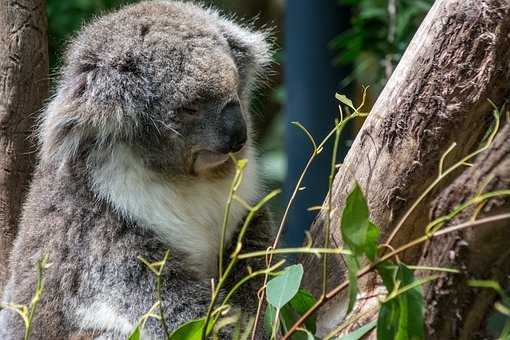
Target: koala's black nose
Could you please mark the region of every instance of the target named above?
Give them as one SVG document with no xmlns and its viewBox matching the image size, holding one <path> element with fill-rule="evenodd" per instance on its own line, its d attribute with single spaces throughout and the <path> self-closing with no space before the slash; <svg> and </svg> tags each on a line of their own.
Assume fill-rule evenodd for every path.
<svg viewBox="0 0 510 340">
<path fill-rule="evenodd" d="M 244 129 L 236 131 L 232 136 L 231 135 L 229 149 L 230 147 L 230 152 L 237 152 L 241 150 L 246 143 L 247 139 L 247 137 L 246 128 Z"/>
<path fill-rule="evenodd" d="M 222 110 L 223 132 L 223 143 L 220 152 L 227 153 L 240 151 L 246 143 L 247 139 L 247 126 L 239 103 L 230 103 Z"/>
</svg>

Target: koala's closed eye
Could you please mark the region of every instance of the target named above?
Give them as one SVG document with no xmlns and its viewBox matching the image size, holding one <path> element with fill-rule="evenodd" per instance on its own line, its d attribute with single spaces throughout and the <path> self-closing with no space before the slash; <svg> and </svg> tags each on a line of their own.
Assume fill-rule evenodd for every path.
<svg viewBox="0 0 510 340">
<path fill-rule="evenodd" d="M 193 105 L 187 105 L 177 109 L 178 114 L 180 114 L 190 116 L 197 116 L 200 114 L 201 110 L 200 111 L 200 106 L 196 104 L 191 104 Z"/>
</svg>

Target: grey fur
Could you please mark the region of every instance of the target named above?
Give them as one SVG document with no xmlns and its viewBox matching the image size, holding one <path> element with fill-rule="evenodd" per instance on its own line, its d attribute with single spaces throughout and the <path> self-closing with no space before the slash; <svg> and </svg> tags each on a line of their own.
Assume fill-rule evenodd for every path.
<svg viewBox="0 0 510 340">
<path fill-rule="evenodd" d="M 128 337 L 127 325 L 135 325 L 156 301 L 154 275 L 137 259 L 160 260 L 169 247 L 172 255 L 164 273 L 163 297 L 168 327 L 174 329 L 184 322 L 204 315 L 210 299 L 210 279 L 215 273 L 205 273 L 190 267 L 188 259 L 193 249 L 174 249 L 171 245 L 179 243 L 180 234 L 172 235 L 171 243 L 129 212 L 118 208 L 96 189 L 94 175 L 121 147 L 128 149 L 147 169 L 172 183 L 230 179 L 234 171 L 231 163 L 204 174 L 193 173 L 194 150 L 202 148 L 218 148 L 222 146 L 222 131 L 227 123 L 220 114 L 227 103 L 239 103 L 249 131 L 248 100 L 258 75 L 269 62 L 269 49 L 265 35 L 233 23 L 211 10 L 189 3 L 169 1 L 155 1 L 136 4 L 96 20 L 85 27 L 69 45 L 57 92 L 44 114 L 40 130 L 41 151 L 40 159 L 25 206 L 19 232 L 10 260 L 10 278 L 1 301 L 29 304 L 35 288 L 35 263 L 47 253 L 52 266 L 46 270 L 43 296 L 34 320 L 32 339 L 57 339 L 101 337 L 115 339 Z M 271 238 L 270 220 L 263 211 L 252 224 L 246 237 L 244 249 L 265 249 Z M 2 310 L 0 314 L 0 339 L 21 339 L 24 331 L 22 319 L 12 311 Z M 255 286 L 246 286 L 233 301 L 244 310 L 252 312 L 256 302 Z M 147 335 L 161 338 L 164 333 L 159 322 L 151 318 L 147 324 Z M 245 266 L 258 267 L 262 262 L 241 263 L 235 270 L 230 286 L 246 273 Z M 191 105 L 198 110 L 199 117 L 187 117 L 183 109 Z M 88 319 L 85 311 L 97 311 L 98 323 Z M 251 152 L 250 140 L 239 156 Z M 119 316 L 111 325 L 107 322 L 110 314 Z"/>
</svg>

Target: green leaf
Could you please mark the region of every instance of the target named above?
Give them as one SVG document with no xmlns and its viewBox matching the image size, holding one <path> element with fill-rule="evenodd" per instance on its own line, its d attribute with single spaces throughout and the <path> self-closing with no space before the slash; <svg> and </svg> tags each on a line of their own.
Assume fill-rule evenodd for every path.
<svg viewBox="0 0 510 340">
<path fill-rule="evenodd" d="M 273 325 L 274 324 L 276 316 L 276 308 L 274 307 L 269 304 L 267 304 L 265 313 L 264 318 L 264 328 L 269 339 L 270 336 L 271 338 Z"/>
<path fill-rule="evenodd" d="M 277 332 L 276 336 L 278 336 L 278 331 L 281 330 L 281 334 L 285 334 L 292 326 L 297 320 L 298 316 L 295 311 L 290 308 L 290 304 L 286 304 L 279 312 L 279 318 L 277 328 Z M 277 309 L 269 304 L 266 310 L 265 321 L 264 319 L 265 329 L 268 337 L 271 337 L 274 325 L 276 313 Z M 291 337 L 292 340 L 307 340 L 306 333 L 296 332 Z"/>
<path fill-rule="evenodd" d="M 354 110 L 356 110 L 351 100 L 346 96 L 342 94 L 338 94 L 338 92 L 335 96 L 336 99 L 340 101 L 340 102 L 353 109 Z"/>
<path fill-rule="evenodd" d="M 299 289 L 297 293 L 290 302 L 290 306 L 299 316 L 303 315 L 315 305 L 317 301 L 312 294 L 304 289 Z M 315 333 L 316 329 L 316 314 L 312 314 L 305 322 L 305 326 L 310 332 Z"/>
<path fill-rule="evenodd" d="M 379 231 L 375 225 L 369 221 L 369 209 L 360 187 L 356 181 L 354 188 L 347 198 L 345 207 L 342 214 L 341 227 L 342 238 L 350 250 L 352 250 L 355 256 L 358 257 L 363 254 L 367 255 L 368 258 L 373 261 L 375 259 L 377 247 L 377 242 L 379 235 Z"/>
<path fill-rule="evenodd" d="M 316 303 L 316 299 L 307 291 L 303 289 L 299 289 L 295 296 L 285 306 L 280 309 L 279 316 L 279 327 L 285 332 L 305 313 Z M 264 317 L 264 327 L 268 336 L 270 336 L 273 328 L 277 309 L 268 303 Z M 307 331 L 308 329 L 311 333 L 315 333 L 316 327 L 316 315 L 311 315 L 304 323 Z M 306 332 L 296 332 L 292 337 L 293 340 L 308 340 Z"/>
<path fill-rule="evenodd" d="M 348 334 L 344 336 L 338 337 L 337 340 L 358 340 L 362 338 L 369 332 L 377 325 L 377 320 L 374 320 L 369 323 Z"/>
<path fill-rule="evenodd" d="M 202 332 L 205 324 L 205 319 L 196 319 L 198 320 L 193 320 L 182 325 L 170 335 L 169 340 L 200 340 L 202 336 Z M 210 328 L 212 328 L 211 321 L 210 324 Z"/>
<path fill-rule="evenodd" d="M 137 325 L 137 326 L 133 331 L 128 338 L 128 340 L 140 340 L 141 338 L 141 334 L 140 325 Z"/>
<path fill-rule="evenodd" d="M 267 285 L 266 292 L 267 292 L 266 297 L 268 303 L 277 308 L 281 308 L 291 300 L 297 294 L 303 274 L 303 266 L 300 264 L 296 264 L 288 267 L 278 276 L 269 281 Z"/>
<path fill-rule="evenodd" d="M 392 299 L 383 303 L 380 309 L 377 324 L 377 336 L 378 340 L 419 340 L 425 338 L 424 331 L 424 300 L 420 284 L 413 287 L 416 282 L 413 272 L 403 264 L 395 265 L 389 262 L 385 262 L 376 267 L 389 293 L 400 287 L 408 286 L 413 288 L 404 290 L 397 295 Z"/>
<path fill-rule="evenodd" d="M 367 231 L 367 235 L 365 249 L 365 253 L 367 257 L 368 257 L 370 261 L 374 262 L 377 256 L 378 238 L 379 240 L 380 232 L 376 225 L 371 222 L 370 221 L 368 227 Z"/>
<path fill-rule="evenodd" d="M 377 323 L 377 340 L 391 340 L 395 339 L 396 332 L 397 332 L 396 328 L 399 322 L 400 312 L 398 302 L 395 300 L 390 300 L 390 301 L 381 305 L 379 312 Z"/>
<path fill-rule="evenodd" d="M 280 321 L 281 327 L 283 331 L 282 333 L 285 334 L 295 322 L 297 320 L 296 315 L 289 306 L 288 304 L 281 309 L 279 313 L 280 317 Z"/>
<path fill-rule="evenodd" d="M 309 331 L 306 329 L 299 329 L 292 337 L 293 340 L 314 340 L 316 339 L 314 335 Z"/>
<path fill-rule="evenodd" d="M 344 258 L 348 271 L 348 279 L 349 283 L 348 292 L 349 302 L 347 312 L 347 314 L 351 312 L 356 302 L 359 289 L 358 288 L 357 273 L 359 270 L 359 265 L 357 259 L 352 255 L 345 255 Z"/>
</svg>

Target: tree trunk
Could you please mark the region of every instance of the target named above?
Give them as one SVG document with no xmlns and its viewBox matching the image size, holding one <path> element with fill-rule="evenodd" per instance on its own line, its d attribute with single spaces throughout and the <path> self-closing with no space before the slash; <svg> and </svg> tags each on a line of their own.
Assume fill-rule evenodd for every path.
<svg viewBox="0 0 510 340">
<path fill-rule="evenodd" d="M 332 191 L 333 207 L 331 243 L 339 248 L 342 244 L 339 227 L 339 216 L 355 180 L 361 185 L 369 204 L 372 219 L 382 231 L 381 242 L 385 242 L 405 213 L 417 198 L 438 177 L 438 164 L 443 153 L 456 141 L 457 146 L 449 153 L 445 167 L 460 159 L 478 146 L 492 119 L 490 99 L 500 107 L 510 96 L 510 4 L 505 0 L 437 0 L 422 24 L 357 137 L 335 179 Z M 429 222 L 429 208 L 435 194 L 448 185 L 453 179 L 450 175 L 442 180 L 405 221 L 390 245 L 399 246 L 423 234 L 425 225 Z M 335 326 L 342 319 L 345 306 L 344 297 L 340 296 L 321 310 L 319 325 L 323 331 Z M 321 286 L 320 261 L 314 256 L 305 256 L 301 259 L 305 267 L 305 286 L 317 295 Z M 341 257 L 329 256 L 328 284 L 330 288 L 344 280 L 345 267 Z M 322 209 L 311 229 L 314 246 L 324 245 L 327 209 Z M 401 258 L 413 264 L 420 258 L 421 250 L 414 249 Z M 361 289 L 374 288 L 373 275 L 361 283 Z"/>
<path fill-rule="evenodd" d="M 47 36 L 46 2 L 42 0 L 0 0 L 0 292 L 6 278 L 8 255 L 16 234 L 17 220 L 20 214 L 25 193 L 29 183 L 36 154 L 36 145 L 33 134 L 33 128 L 37 118 L 37 113 L 48 93 L 48 59 Z"/>
<path fill-rule="evenodd" d="M 449 274 L 426 288 L 426 298 L 428 307 L 426 319 L 428 335 L 438 339 L 470 339 L 495 338 L 495 334 L 488 334 L 486 327 L 486 316 L 493 308 L 495 292 L 488 289 L 477 289 L 469 287 L 465 281 L 469 279 L 482 279 L 499 280 L 504 288 L 507 284 L 507 277 L 510 272 L 510 220 L 506 220 L 477 228 L 461 230 L 432 240 L 424 249 L 419 265 L 455 268 L 461 269 L 461 274 Z M 506 127 L 499 133 L 491 148 L 478 158 L 474 165 L 463 173 L 453 184 L 443 191 L 434 204 L 432 211 L 432 218 L 443 216 L 478 193 L 486 193 L 510 188 L 510 126 L 507 122 Z M 510 212 L 510 201 L 509 197 L 489 200 L 477 216 L 491 215 Z M 475 212 L 476 206 L 464 211 L 453 220 L 444 226 L 456 225 L 471 219 Z"/>
</svg>

